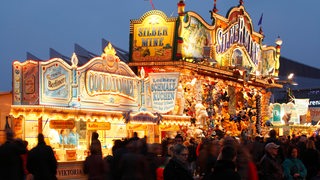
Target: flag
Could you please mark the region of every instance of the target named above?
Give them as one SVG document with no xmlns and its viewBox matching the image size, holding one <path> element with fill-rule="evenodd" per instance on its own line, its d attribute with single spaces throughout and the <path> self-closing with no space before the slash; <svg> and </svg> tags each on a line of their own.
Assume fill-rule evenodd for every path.
<svg viewBox="0 0 320 180">
<path fill-rule="evenodd" d="M 259 26 L 262 24 L 263 14 L 264 13 L 262 13 L 258 23 L 258 27 Z"/>
<path fill-rule="evenodd" d="M 150 0 L 150 4 L 151 4 L 153 10 L 155 10 L 155 7 L 152 1 L 153 0 Z"/>
</svg>

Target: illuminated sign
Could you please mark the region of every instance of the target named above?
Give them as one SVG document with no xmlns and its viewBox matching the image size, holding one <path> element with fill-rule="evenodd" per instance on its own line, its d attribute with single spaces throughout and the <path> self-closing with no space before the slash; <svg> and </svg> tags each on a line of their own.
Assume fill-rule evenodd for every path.
<svg viewBox="0 0 320 180">
<path fill-rule="evenodd" d="M 87 130 L 109 130 L 111 129 L 111 125 L 110 122 L 87 122 Z"/>
<path fill-rule="evenodd" d="M 310 106 L 320 106 L 320 100 L 310 100 L 309 105 Z"/>
<path fill-rule="evenodd" d="M 135 114 L 130 114 L 130 122 L 140 122 L 138 123 L 144 122 L 159 123 L 159 122 L 161 119 L 162 118 L 158 115 L 157 114 L 155 115 L 149 112 L 139 112 Z"/>
<path fill-rule="evenodd" d="M 75 124 L 74 120 L 50 120 L 49 128 L 50 127 L 52 129 L 73 129 L 75 125 Z"/>
<path fill-rule="evenodd" d="M 170 111 L 174 109 L 176 96 L 176 93 L 178 85 L 179 77 L 179 73 L 149 73 L 150 79 L 151 98 L 152 102 L 152 106 L 153 110 L 154 110 L 161 113 L 165 113 Z"/>
<path fill-rule="evenodd" d="M 66 77 L 65 75 L 61 75 L 61 76 L 53 78 L 50 76 L 47 77 L 48 83 L 48 89 L 51 90 L 55 90 L 61 88 L 61 87 L 66 85 Z"/>
<path fill-rule="evenodd" d="M 143 16 L 141 20 L 132 20 L 131 22 L 133 27 L 132 54 L 132 60 L 135 61 L 162 60 L 172 60 L 173 50 L 174 30 L 175 28 L 176 18 L 167 18 L 163 12 L 157 10 L 153 10 L 148 12 Z"/>
<path fill-rule="evenodd" d="M 50 102 L 55 104 L 64 103 L 68 102 L 68 101 L 71 97 L 71 83 L 72 71 L 70 70 L 68 65 L 60 59 L 54 59 L 51 61 L 45 62 L 42 64 L 40 64 L 40 75 L 41 73 L 40 79 L 41 83 L 40 84 L 41 96 L 40 103 L 46 103 Z"/>
<path fill-rule="evenodd" d="M 114 93 L 126 95 L 130 97 L 134 98 L 134 84 L 138 83 L 138 79 L 130 78 L 125 76 L 121 76 L 114 74 L 100 72 L 89 70 L 86 74 L 86 87 L 87 91 L 90 96 L 99 95 L 110 93 Z"/>
<path fill-rule="evenodd" d="M 57 178 L 60 179 L 87 179 L 87 176 L 84 174 L 83 169 L 83 161 L 72 161 L 72 163 L 65 163 L 63 162 L 59 163 L 58 167 L 57 168 Z M 67 151 L 70 152 L 70 150 Z"/>
<path fill-rule="evenodd" d="M 223 53 L 227 51 L 233 44 L 243 45 L 248 53 L 251 59 L 254 63 L 254 64 L 258 66 L 259 56 L 261 53 L 261 49 L 259 43 L 253 41 L 252 37 L 250 32 L 245 24 L 243 17 L 240 17 L 237 23 L 231 25 L 228 29 L 224 31 L 222 28 L 218 28 L 216 34 L 216 43 L 217 41 L 216 52 L 219 53 Z"/>
</svg>

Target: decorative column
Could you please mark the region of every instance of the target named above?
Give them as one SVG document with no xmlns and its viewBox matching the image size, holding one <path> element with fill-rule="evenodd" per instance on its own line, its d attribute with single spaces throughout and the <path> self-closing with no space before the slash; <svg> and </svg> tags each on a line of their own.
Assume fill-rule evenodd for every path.
<svg viewBox="0 0 320 180">
<path fill-rule="evenodd" d="M 257 134 L 261 134 L 262 130 L 261 129 L 262 122 L 260 121 L 262 121 L 261 112 L 261 97 L 258 93 L 256 96 L 256 114 L 257 112 L 256 119 L 256 132 Z"/>
<path fill-rule="evenodd" d="M 180 19 L 179 24 L 178 32 L 177 45 L 177 49 L 175 57 L 177 59 L 181 59 L 182 57 L 182 52 L 183 38 L 181 36 L 183 24 L 182 26 L 183 22 L 183 20 L 185 13 L 185 5 L 184 0 L 180 0 L 177 5 L 178 5 L 178 9 L 179 21 Z"/>
<path fill-rule="evenodd" d="M 77 71 L 78 59 L 75 53 L 74 52 L 71 59 L 72 65 L 72 99 L 70 103 L 70 106 L 73 107 L 78 107 L 80 106 L 78 96 L 78 87 L 77 76 L 78 78 L 77 73 Z"/>
<path fill-rule="evenodd" d="M 141 93 L 140 100 L 140 111 L 146 111 L 145 104 L 145 87 L 144 83 L 145 77 L 145 71 L 143 67 L 141 67 L 140 74 L 141 78 L 140 82 L 141 86 L 140 91 L 141 89 L 140 95 Z"/>
<path fill-rule="evenodd" d="M 275 42 L 276 46 L 276 50 L 275 65 L 275 71 L 274 76 L 278 76 L 279 72 L 280 62 L 280 54 L 281 46 L 283 42 L 280 38 L 280 37 L 279 35 Z"/>
</svg>

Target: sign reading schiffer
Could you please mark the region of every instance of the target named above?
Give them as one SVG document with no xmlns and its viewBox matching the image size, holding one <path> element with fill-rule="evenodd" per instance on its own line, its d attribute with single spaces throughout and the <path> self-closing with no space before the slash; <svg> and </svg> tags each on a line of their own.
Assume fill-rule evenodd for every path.
<svg viewBox="0 0 320 180">
<path fill-rule="evenodd" d="M 146 13 L 138 20 L 131 20 L 130 31 L 133 35 L 131 37 L 132 49 L 131 53 L 132 61 L 150 61 L 161 60 L 165 61 L 172 60 L 173 53 L 174 31 L 176 26 L 176 22 L 177 18 L 176 17 L 172 18 L 168 18 L 164 13 L 158 10 L 153 10 Z"/>
</svg>

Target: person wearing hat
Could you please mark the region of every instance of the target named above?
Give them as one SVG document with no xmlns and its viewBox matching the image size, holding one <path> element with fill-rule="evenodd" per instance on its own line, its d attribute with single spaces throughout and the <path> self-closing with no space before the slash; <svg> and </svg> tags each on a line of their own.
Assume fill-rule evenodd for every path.
<svg viewBox="0 0 320 180">
<path fill-rule="evenodd" d="M 276 158 L 278 154 L 278 150 L 280 146 L 274 143 L 275 142 L 270 142 L 265 145 L 265 153 L 258 164 L 259 179 L 262 180 L 282 180 L 283 178 L 283 174 L 282 165 L 280 161 Z"/>
</svg>

